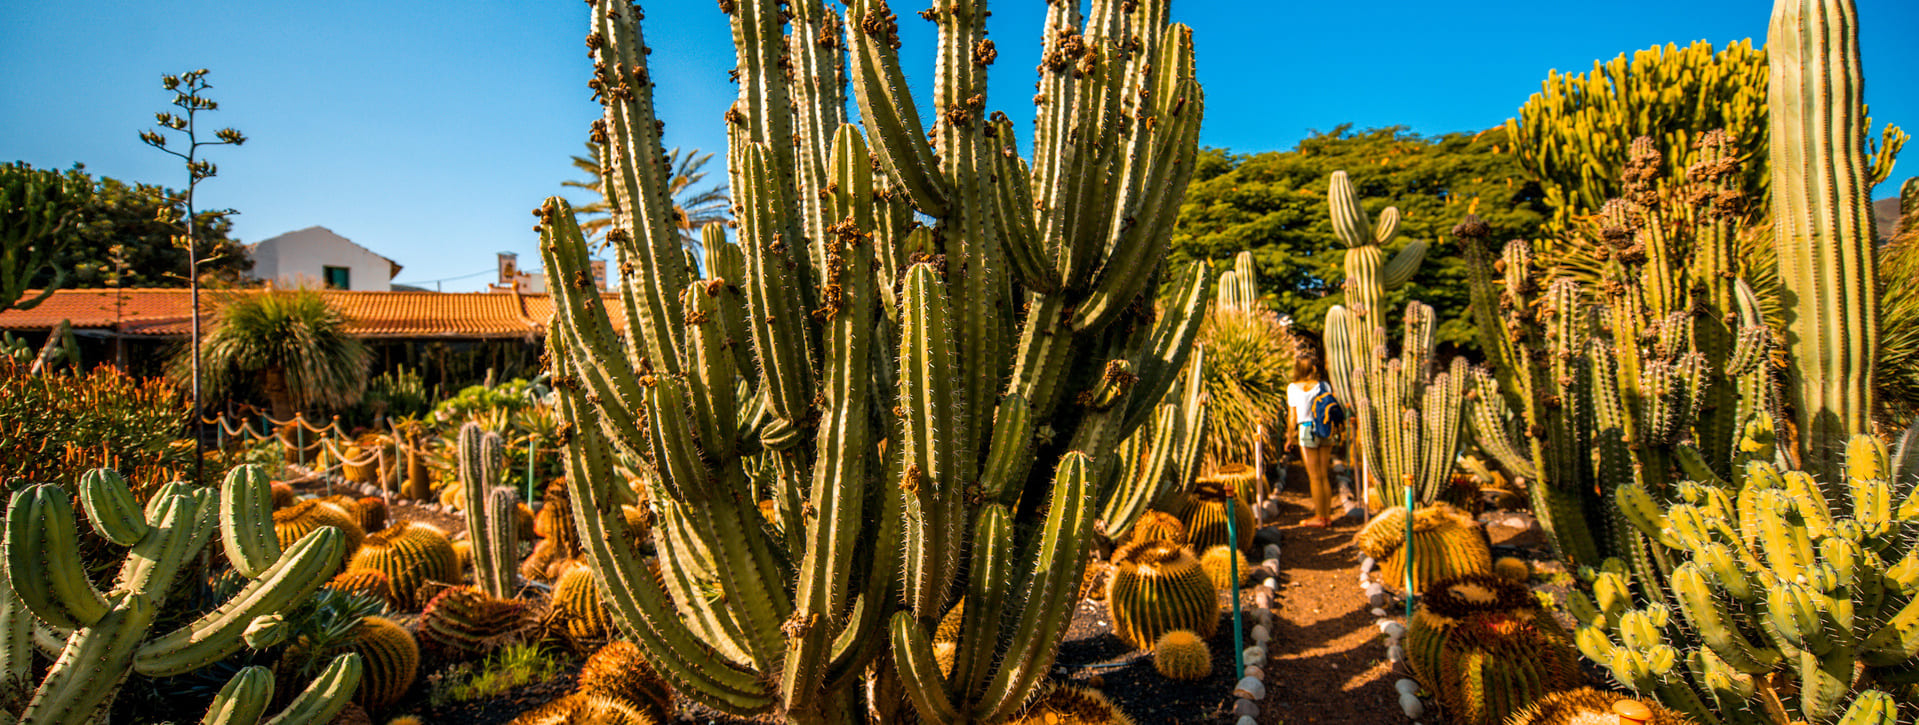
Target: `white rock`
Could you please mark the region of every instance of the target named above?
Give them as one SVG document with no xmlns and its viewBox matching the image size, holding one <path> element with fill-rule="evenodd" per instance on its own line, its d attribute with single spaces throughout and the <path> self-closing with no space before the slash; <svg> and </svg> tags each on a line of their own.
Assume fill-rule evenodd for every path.
<svg viewBox="0 0 1919 725">
<path fill-rule="evenodd" d="M 1380 622 L 1378 626 L 1383 634 L 1396 640 L 1405 634 L 1405 626 L 1399 622 L 1390 619 Z"/>
<path fill-rule="evenodd" d="M 1242 716 L 1236 721 L 1235 725 L 1258 725 L 1256 718 L 1249 716 Z"/>
<path fill-rule="evenodd" d="M 1263 683 L 1259 680 L 1252 677 L 1244 677 L 1237 683 L 1233 692 L 1235 696 L 1257 702 L 1264 699 L 1266 694 Z"/>
<path fill-rule="evenodd" d="M 1396 681 L 1395 686 L 1396 690 L 1402 695 L 1416 695 L 1419 687 L 1418 682 L 1410 678 L 1402 678 Z"/>
<path fill-rule="evenodd" d="M 1387 612 L 1384 608 L 1376 607 L 1370 610 L 1371 614 L 1376 617 L 1383 617 L 1387 616 Z"/>
<path fill-rule="evenodd" d="M 1360 572 L 1371 572 L 1376 568 L 1377 562 L 1370 556 L 1363 559 L 1360 566 Z"/>
<path fill-rule="evenodd" d="M 1280 558 L 1281 552 L 1281 547 L 1276 544 L 1267 544 L 1264 548 L 1264 554 L 1266 559 L 1276 559 Z"/>
<path fill-rule="evenodd" d="M 1232 713 L 1243 719 L 1248 718 L 1257 718 L 1259 711 L 1259 706 L 1254 702 L 1243 698 L 1236 700 Z"/>
<path fill-rule="evenodd" d="M 1254 603 L 1257 608 L 1262 611 L 1270 610 L 1272 606 L 1272 596 L 1270 592 L 1263 590 L 1256 590 L 1254 594 Z"/>
<path fill-rule="evenodd" d="M 1418 719 L 1424 715 L 1424 708 L 1423 703 L 1416 695 L 1406 694 L 1401 694 L 1400 699 L 1400 704 L 1406 716 L 1410 719 Z"/>
<path fill-rule="evenodd" d="M 1265 559 L 1259 565 L 1267 571 L 1276 575 L 1280 570 L 1277 557 Z"/>
<path fill-rule="evenodd" d="M 1259 665 L 1264 663 L 1266 659 L 1266 651 L 1264 647 L 1255 645 L 1245 649 L 1242 654 L 1242 663 L 1246 665 Z"/>
<path fill-rule="evenodd" d="M 1261 584 L 1270 590 L 1276 591 L 1278 588 L 1278 584 L 1275 578 L 1267 577 Z"/>
<path fill-rule="evenodd" d="M 1270 639 L 1270 634 L 1268 629 L 1262 625 L 1255 625 L 1251 630 L 1248 636 L 1251 640 L 1260 645 L 1265 645 Z"/>
<path fill-rule="evenodd" d="M 1404 661 L 1404 650 L 1402 646 L 1395 644 L 1388 647 L 1388 657 L 1389 661 L 1396 663 Z"/>
<path fill-rule="evenodd" d="M 1258 679 L 1263 682 L 1265 675 L 1263 668 L 1261 666 L 1253 665 L 1244 667 L 1244 676 L 1250 678 Z"/>
<path fill-rule="evenodd" d="M 1383 585 L 1377 582 L 1367 581 L 1362 588 L 1365 595 L 1369 597 L 1379 594 L 1384 594 Z"/>
</svg>

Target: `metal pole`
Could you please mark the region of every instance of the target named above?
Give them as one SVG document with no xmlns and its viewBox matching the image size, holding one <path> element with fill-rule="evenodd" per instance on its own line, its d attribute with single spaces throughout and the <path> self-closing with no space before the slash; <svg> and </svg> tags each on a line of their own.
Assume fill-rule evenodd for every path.
<svg viewBox="0 0 1919 725">
<path fill-rule="evenodd" d="M 1234 646 L 1235 683 L 1244 678 L 1244 654 L 1243 631 L 1238 564 L 1239 556 L 1236 529 L 1235 493 L 1228 487 L 1226 491 L 1226 519 L 1229 537 L 1228 545 L 1232 550 L 1229 556 L 1229 568 L 1231 583 L 1232 617 Z"/>
<path fill-rule="evenodd" d="M 537 434 L 529 433 L 527 448 L 527 458 L 525 492 L 525 500 L 530 507 L 533 498 L 535 462 L 537 454 Z"/>
<path fill-rule="evenodd" d="M 1404 499 L 1406 509 L 1405 544 L 1405 614 L 1409 624 L 1414 614 L 1414 523 L 1413 519 L 1414 507 L 1414 497 L 1412 476 L 1408 474 L 1403 477 Z"/>
</svg>

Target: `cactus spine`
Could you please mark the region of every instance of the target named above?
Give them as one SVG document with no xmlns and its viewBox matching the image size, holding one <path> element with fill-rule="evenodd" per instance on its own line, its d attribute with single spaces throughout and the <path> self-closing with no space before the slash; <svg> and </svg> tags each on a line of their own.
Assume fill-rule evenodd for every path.
<svg viewBox="0 0 1919 725">
<path fill-rule="evenodd" d="M 1107 592 L 1107 602 L 1114 619 L 1114 631 L 1123 640 L 1139 649 L 1150 648 L 1164 633 L 1176 630 L 1190 630 L 1206 638 L 1217 629 L 1219 607 L 1213 583 L 1188 549 L 1163 542 L 1135 542 L 1115 551 Z"/>
<path fill-rule="evenodd" d="M 726 2 L 738 53 L 739 100 L 729 112 L 729 169 L 739 222 L 738 248 L 710 234 L 711 279 L 690 278 L 673 223 L 638 14 L 628 3 L 599 1 L 592 6 L 593 87 L 607 110 L 592 132 L 604 151 L 628 335 L 616 337 L 601 297 L 580 283 L 588 251 L 563 200 L 542 207 L 542 254 L 557 283 L 550 359 L 569 438 L 565 444 L 574 520 L 612 616 L 682 694 L 719 711 L 813 723 L 852 721 L 857 681 L 889 644 L 895 666 L 885 672 L 930 723 L 1005 721 L 1027 702 L 1056 655 L 1095 536 L 1121 536 L 1166 483 L 1150 466 L 1116 476 L 1116 445 L 1157 416 L 1189 353 L 1212 282 L 1203 268 L 1181 276 L 1175 301 L 1159 316 L 1147 302 L 1196 153 L 1201 104 L 1189 29 L 1169 23 L 1166 2 L 1096 1 L 1085 19 L 1077 2 L 1050 6 L 1032 164 L 1019 157 L 1011 122 L 987 115 L 985 69 L 998 55 L 985 33 L 985 3 L 963 0 L 928 13 L 939 29 L 933 125 L 923 125 L 900 71 L 896 17 L 882 0 L 856 0 L 837 18 L 819 0 Z M 633 502 L 614 460 L 643 461 L 661 578 L 648 573 L 620 507 Z M 950 674 L 939 671 L 927 633 L 960 595 L 968 602 Z M 843 123 L 847 76 L 866 128 Z M 771 499 L 778 527 L 764 527 L 757 503 Z"/>
<path fill-rule="evenodd" d="M 79 487 L 83 505 L 89 512 L 121 512 L 95 521 L 95 526 L 113 530 L 108 539 L 133 542 L 109 594 L 101 594 L 85 577 L 77 546 L 77 525 L 67 492 L 56 485 L 35 485 L 14 493 L 7 512 L 3 562 L 12 594 L 0 609 L 0 629 L 9 633 L 8 645 L 22 644 L 35 626 L 71 630 L 58 659 L 45 674 L 20 717 L 20 723 L 82 723 L 110 704 L 120 679 L 133 672 L 155 677 L 184 673 L 230 655 L 245 646 L 243 635 L 254 620 L 282 612 L 318 587 L 338 566 L 345 539 L 338 529 L 321 526 L 269 561 L 264 559 L 271 524 L 260 519 L 260 506 L 242 503 L 270 501 L 271 492 L 263 469 L 244 465 L 228 473 L 222 488 L 251 487 L 249 492 L 223 495 L 210 489 L 194 490 L 181 483 L 161 487 L 141 513 L 129 507 L 133 496 L 118 474 L 106 469 L 90 473 Z M 206 545 L 217 527 L 247 534 L 246 543 L 226 548 L 234 569 L 257 573 L 234 598 L 172 632 L 148 637 L 160 605 L 166 600 L 182 567 Z M 9 671 L 24 675 L 21 661 L 7 662 Z"/>
<path fill-rule="evenodd" d="M 458 457 L 463 497 L 462 507 L 466 520 L 476 584 L 493 597 L 505 598 L 514 595 L 518 544 L 517 497 L 511 489 L 498 487 L 505 459 L 503 441 L 497 433 L 484 431 L 475 423 L 469 422 L 460 429 Z"/>
<path fill-rule="evenodd" d="M 1774 240 L 1785 307 L 1786 340 L 1794 385 L 1788 386 L 1788 400 L 1795 414 L 1799 454 L 1810 472 L 1823 479 L 1834 477 L 1846 438 L 1871 431 L 1874 391 L 1871 383 L 1879 342 L 1879 294 L 1869 166 L 1865 148 L 1867 128 L 1856 13 L 1851 0 L 1776 0 L 1768 35 L 1769 112 Z"/>
</svg>

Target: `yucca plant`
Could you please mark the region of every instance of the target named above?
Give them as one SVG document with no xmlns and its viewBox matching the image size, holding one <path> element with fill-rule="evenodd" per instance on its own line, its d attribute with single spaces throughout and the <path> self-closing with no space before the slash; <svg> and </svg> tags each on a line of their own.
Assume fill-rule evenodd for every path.
<svg viewBox="0 0 1919 725">
<path fill-rule="evenodd" d="M 357 402 L 366 388 L 371 355 L 363 343 L 347 333 L 347 317 L 316 291 L 301 289 L 288 291 L 236 292 L 220 301 L 211 330 L 202 341 L 200 353 L 206 386 L 216 398 L 223 392 L 233 392 L 240 380 L 258 380 L 259 392 L 269 400 L 273 416 L 283 419 L 317 408 L 340 408 Z M 177 354 L 169 364 L 169 374 L 180 381 L 190 378 L 192 357 L 190 348 Z"/>
<path fill-rule="evenodd" d="M 1286 389 L 1290 382 L 1296 348 L 1290 329 L 1270 309 L 1214 309 L 1200 328 L 1199 346 L 1207 352 L 1202 387 L 1211 400 L 1212 426 L 1206 438 L 1205 453 L 1208 466 L 1252 462 L 1254 441 L 1261 439 L 1269 451 L 1286 418 Z"/>
</svg>

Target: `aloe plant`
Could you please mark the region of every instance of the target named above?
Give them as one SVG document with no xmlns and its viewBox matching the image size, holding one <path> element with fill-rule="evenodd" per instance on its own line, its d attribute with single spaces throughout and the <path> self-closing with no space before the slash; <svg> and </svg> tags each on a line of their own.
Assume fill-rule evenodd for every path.
<svg viewBox="0 0 1919 725">
<path fill-rule="evenodd" d="M 985 69 L 996 59 L 984 2 L 949 2 L 926 14 L 939 28 L 933 125 L 923 126 L 900 69 L 896 18 L 882 0 L 855 0 L 838 16 L 818 1 L 726 1 L 739 58 L 740 99 L 727 114 L 738 246 L 707 233 L 708 279 L 693 279 L 673 224 L 638 12 L 625 2 L 592 3 L 593 88 L 606 107 L 592 134 L 603 149 L 627 335 L 618 337 L 588 273 L 588 249 L 565 201 L 553 198 L 538 212 L 557 308 L 548 339 L 576 524 L 613 616 L 681 693 L 721 711 L 808 723 L 858 720 L 863 690 L 904 694 L 864 703 L 887 722 L 907 700 L 927 722 L 1003 722 L 1021 709 L 1053 661 L 1079 589 L 1083 565 L 1100 532 L 1125 530 L 1162 485 L 1174 455 L 1150 455 L 1160 470 L 1124 469 L 1115 446 L 1152 418 L 1173 418 L 1161 401 L 1184 367 L 1211 287 L 1205 268 L 1183 273 L 1175 301 L 1156 317 L 1150 296 L 1195 156 L 1202 104 L 1188 28 L 1169 22 L 1166 1 L 1054 3 L 1048 11 L 1032 163 L 1018 156 L 1011 121 L 985 113 Z M 638 464 L 654 521 L 659 580 L 628 541 L 621 505 L 636 500 L 615 461 Z M 950 676 L 938 668 L 927 634 L 962 596 L 967 600 Z M 848 75 L 865 129 L 844 123 Z M 1098 511 L 1123 513 L 1095 529 Z"/>
</svg>

